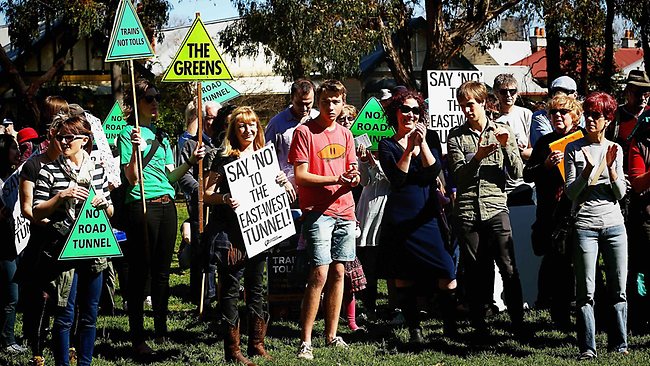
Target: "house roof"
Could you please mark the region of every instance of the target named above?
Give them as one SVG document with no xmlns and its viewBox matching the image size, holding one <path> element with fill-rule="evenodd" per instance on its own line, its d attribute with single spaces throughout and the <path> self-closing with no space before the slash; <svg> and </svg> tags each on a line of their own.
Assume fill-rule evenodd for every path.
<svg viewBox="0 0 650 366">
<path fill-rule="evenodd" d="M 546 49 L 544 48 L 514 63 L 513 65 L 522 66 L 530 66 L 533 78 L 544 80 L 548 78 L 547 69 Z M 624 70 L 629 66 L 637 63 L 643 59 L 643 50 L 639 48 L 620 48 L 614 51 L 614 59 L 616 64 L 619 69 Z"/>
</svg>

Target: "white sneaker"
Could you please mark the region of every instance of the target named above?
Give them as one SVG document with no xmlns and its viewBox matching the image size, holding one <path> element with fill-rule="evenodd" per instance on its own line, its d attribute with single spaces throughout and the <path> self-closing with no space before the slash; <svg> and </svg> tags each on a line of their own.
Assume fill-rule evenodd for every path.
<svg viewBox="0 0 650 366">
<path fill-rule="evenodd" d="M 151 307 L 152 305 L 152 301 L 151 296 L 147 296 L 145 300 L 144 301 L 144 306 L 147 307 Z"/>
<path fill-rule="evenodd" d="M 299 351 L 297 355 L 297 358 L 301 359 L 312 360 L 314 359 L 313 352 L 313 350 L 312 345 L 306 342 L 302 342 L 299 348 Z"/>
<path fill-rule="evenodd" d="M 348 344 L 339 336 L 335 336 L 327 345 L 330 347 L 343 348 L 348 348 Z"/>
<path fill-rule="evenodd" d="M 10 345 L 5 348 L 5 352 L 12 354 L 18 354 L 23 353 L 27 351 L 27 349 L 15 343 Z"/>
</svg>

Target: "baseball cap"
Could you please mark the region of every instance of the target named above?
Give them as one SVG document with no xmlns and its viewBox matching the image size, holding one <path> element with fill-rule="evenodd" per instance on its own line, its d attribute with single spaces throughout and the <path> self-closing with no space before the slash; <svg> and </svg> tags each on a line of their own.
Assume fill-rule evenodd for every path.
<svg viewBox="0 0 650 366">
<path fill-rule="evenodd" d="M 21 144 L 28 141 L 36 139 L 39 139 L 39 136 L 35 129 L 34 129 L 30 127 L 26 127 L 17 132 L 17 140 L 19 144 Z"/>
<path fill-rule="evenodd" d="M 577 89 L 577 85 L 575 81 L 575 80 L 568 76 L 561 76 L 552 81 L 550 89 L 551 93 L 555 90 L 560 89 L 570 92 L 575 92 Z"/>
<path fill-rule="evenodd" d="M 13 124 L 14 122 L 10 119 L 7 118 L 3 119 L 3 120 L 2 124 L 5 125 Z"/>
</svg>

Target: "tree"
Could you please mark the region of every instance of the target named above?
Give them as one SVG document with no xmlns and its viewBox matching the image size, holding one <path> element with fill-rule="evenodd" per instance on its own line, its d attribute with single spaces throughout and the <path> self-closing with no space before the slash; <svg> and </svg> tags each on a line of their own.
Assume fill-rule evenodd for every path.
<svg viewBox="0 0 650 366">
<path fill-rule="evenodd" d="M 641 47 L 643 51 L 645 70 L 650 75 L 650 0 L 645 0 L 629 1 L 621 0 L 621 14 L 626 18 L 632 21 L 635 28 L 641 39 Z"/>
<path fill-rule="evenodd" d="M 96 45 L 102 49 L 107 49 L 107 44 L 119 2 L 118 0 L 62 0 L 54 1 L 32 0 L 0 0 L 0 11 L 4 12 L 9 28 L 9 35 L 13 46 L 25 54 L 32 49 L 34 39 L 38 39 L 41 31 L 60 30 L 64 35 L 53 58 L 53 62 L 47 71 L 28 84 L 21 71 L 21 67 L 13 62 L 2 47 L 0 47 L 0 64 L 18 99 L 19 107 L 25 108 L 26 119 L 33 121 L 37 127 L 40 121 L 40 114 L 36 96 L 40 88 L 59 74 L 68 60 L 70 51 L 77 42 L 86 37 L 92 37 Z M 137 7 L 140 18 L 150 38 L 155 36 L 162 37 L 161 27 L 167 22 L 170 6 L 167 0 L 150 0 L 139 3 Z"/>
</svg>

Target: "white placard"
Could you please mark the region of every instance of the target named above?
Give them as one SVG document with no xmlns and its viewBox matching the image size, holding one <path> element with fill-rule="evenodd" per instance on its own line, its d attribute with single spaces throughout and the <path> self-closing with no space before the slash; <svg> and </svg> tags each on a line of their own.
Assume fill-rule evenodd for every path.
<svg viewBox="0 0 650 366">
<path fill-rule="evenodd" d="M 456 98 L 456 89 L 464 82 L 470 80 L 483 82 L 483 73 L 479 71 L 469 71 L 427 70 L 427 77 L 430 123 L 429 128 L 436 131 L 440 138 L 443 155 L 447 153 L 447 137 L 449 132 L 453 127 L 461 125 L 465 122 L 465 118 Z"/>
<path fill-rule="evenodd" d="M 369 134 L 363 134 L 359 136 L 354 138 L 355 146 L 356 147 L 360 146 L 358 145 L 362 145 L 367 149 L 369 149 L 372 145 L 372 143 L 368 135 Z"/>
<path fill-rule="evenodd" d="M 276 245 L 295 234 L 295 227 L 291 213 L 289 199 L 285 189 L 276 183 L 276 178 L 280 172 L 278 161 L 273 144 L 269 144 L 248 157 L 241 158 L 224 166 L 227 180 L 233 197 L 241 204 L 235 210 L 244 241 L 246 250 L 249 258 L 254 256 Z"/>
<path fill-rule="evenodd" d="M 22 164 L 11 176 L 4 181 L 1 188 L 1 196 L 2 202 L 12 213 L 11 223 L 15 233 L 14 240 L 17 254 L 21 253 L 27 245 L 30 237 L 30 223 L 21 213 L 19 197 L 19 178 L 22 168 Z"/>
<path fill-rule="evenodd" d="M 101 121 L 90 113 L 86 112 L 85 115 L 90 124 L 94 139 L 94 142 L 97 147 L 97 150 L 93 150 L 91 154 L 90 154 L 94 161 L 99 162 L 105 170 L 107 177 L 109 183 L 116 187 L 122 184 L 120 176 L 119 163 L 113 156 L 111 149 L 102 126 Z"/>
</svg>

